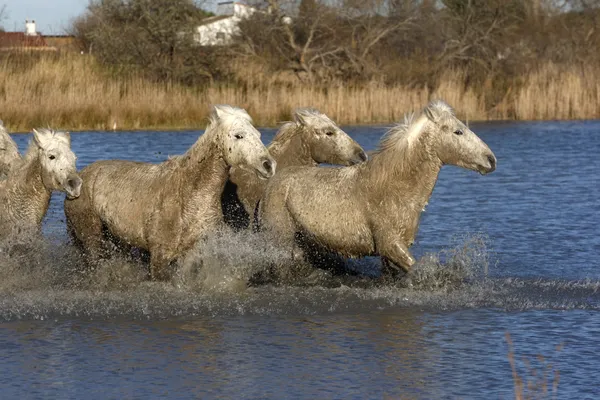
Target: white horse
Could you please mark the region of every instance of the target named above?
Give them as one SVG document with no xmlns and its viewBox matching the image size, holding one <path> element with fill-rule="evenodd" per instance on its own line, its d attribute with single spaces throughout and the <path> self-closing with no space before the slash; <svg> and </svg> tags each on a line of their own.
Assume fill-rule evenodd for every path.
<svg viewBox="0 0 600 400">
<path fill-rule="evenodd" d="M 366 161 L 367 155 L 358 143 L 354 140 L 326 115 L 315 109 L 309 108 L 296 109 L 293 115 L 294 121 L 283 124 L 268 147 L 269 152 L 276 161 L 279 171 L 290 166 L 316 166 L 321 163 L 345 165 L 352 165 Z M 251 219 L 254 215 L 257 204 L 262 196 L 267 184 L 266 180 L 259 179 L 253 174 L 238 168 L 232 168 L 229 180 L 226 185 L 222 198 L 222 202 L 225 221 L 234 228 L 247 228 Z"/>
<path fill-rule="evenodd" d="M 417 119 L 408 118 L 404 124 L 394 128 L 383 137 L 378 151 L 364 164 L 340 168 L 288 167 L 270 180 L 259 206 L 259 222 L 288 250 L 294 259 L 303 258 L 304 254 L 295 241 L 297 234 L 310 243 L 309 248 L 330 251 L 344 256 L 355 257 L 380 255 L 384 264 L 384 272 L 409 271 L 415 261 L 409 250 L 416 236 L 420 215 L 431 195 L 442 165 L 447 163 L 487 174 L 496 168 L 496 158 L 488 146 L 455 116 L 452 108 L 440 100 L 429 104 Z"/>
<path fill-rule="evenodd" d="M 13 232 L 39 228 L 48 208 L 52 191 L 62 191 L 66 193 L 67 197 L 72 199 L 79 196 L 82 182 L 76 171 L 76 157 L 70 147 L 71 142 L 69 132 L 57 132 L 47 129 L 33 129 L 33 138 L 23 159 L 21 165 L 13 169 L 6 180 L 0 182 L 0 237 L 6 237 Z"/>
<path fill-rule="evenodd" d="M 0 179 L 3 179 L 7 177 L 10 170 L 15 168 L 21 163 L 21 155 L 19 154 L 17 145 L 8 133 L 2 121 L 0 119 Z"/>
<path fill-rule="evenodd" d="M 90 261 L 95 262 L 107 254 L 107 239 L 117 239 L 118 244 L 131 246 L 150 252 L 150 275 L 152 279 L 164 280 L 169 278 L 168 265 L 193 247 L 199 239 L 218 229 L 223 223 L 220 199 L 231 165 L 251 170 L 266 180 L 275 173 L 276 164 L 261 141 L 259 131 L 254 128 L 250 117 L 245 110 L 224 105 L 214 107 L 207 130 L 184 155 L 172 158 L 160 164 L 113 160 L 95 162 L 80 171 L 84 181 L 81 198 L 65 201 L 65 211 L 69 231 L 76 242 L 80 244 Z"/>
</svg>

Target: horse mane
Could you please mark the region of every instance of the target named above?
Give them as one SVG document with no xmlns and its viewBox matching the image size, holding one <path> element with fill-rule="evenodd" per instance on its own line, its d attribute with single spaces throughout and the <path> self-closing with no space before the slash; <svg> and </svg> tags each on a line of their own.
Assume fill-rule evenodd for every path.
<svg viewBox="0 0 600 400">
<path fill-rule="evenodd" d="M 371 159 L 367 163 L 369 169 L 375 168 L 374 180 L 379 183 L 384 182 L 388 173 L 403 174 L 409 171 L 423 159 L 428 158 L 427 151 L 424 146 L 418 146 L 419 143 L 423 144 L 425 135 L 421 135 L 424 125 L 428 122 L 441 123 L 444 119 L 454 117 L 454 111 L 449 105 L 439 99 L 429 103 L 424 109 L 422 113 L 417 116 L 413 113 L 406 114 L 402 122 L 391 128 L 385 133 Z"/>
<path fill-rule="evenodd" d="M 0 120 L 0 142 L 4 143 L 8 146 L 7 149 L 14 150 L 18 150 L 18 147 L 15 142 L 10 136 L 5 126 L 4 125 L 2 120 Z"/>
<path fill-rule="evenodd" d="M 293 121 L 285 121 L 274 137 L 269 148 L 269 150 L 277 151 L 282 145 L 286 143 L 297 134 L 303 132 L 303 127 L 307 127 L 315 129 L 322 129 L 335 123 L 330 119 L 325 114 L 314 108 L 299 108 L 294 111 L 293 117 Z"/>
<path fill-rule="evenodd" d="M 292 138 L 297 135 L 300 130 L 298 125 L 294 122 L 288 121 L 282 124 L 280 128 L 277 132 L 272 140 L 271 144 L 269 146 L 270 151 L 272 150 L 276 150 L 284 144 L 286 143 Z"/>
<path fill-rule="evenodd" d="M 215 105 L 212 110 L 208 118 L 209 122 L 204 132 L 188 150 L 184 154 L 180 155 L 171 156 L 163 163 L 166 167 L 181 166 L 189 159 L 192 154 L 197 158 L 206 153 L 213 150 L 204 143 L 210 143 L 215 137 L 219 137 L 224 127 L 229 126 L 240 119 L 253 125 L 253 121 L 250 116 L 244 109 L 228 105 Z"/>
<path fill-rule="evenodd" d="M 408 113 L 410 114 L 405 114 L 403 122 L 399 123 L 388 130 L 382 137 L 379 143 L 378 147 L 374 152 L 374 154 L 377 154 L 385 152 L 390 149 L 395 148 L 397 144 L 407 137 L 412 126 L 414 122 L 415 116 L 414 112 Z"/>
<path fill-rule="evenodd" d="M 444 118 L 455 117 L 455 113 L 451 106 L 441 100 L 434 100 L 428 104 L 417 118 L 414 112 L 409 113 L 404 115 L 404 120 L 400 123 L 388 130 L 381 139 L 378 148 L 373 154 L 385 152 L 390 149 L 394 148 L 401 144 L 405 147 L 409 147 L 415 140 L 422 127 L 422 123 L 426 122 L 423 117 L 425 117 L 429 120 L 435 122 Z"/>
</svg>

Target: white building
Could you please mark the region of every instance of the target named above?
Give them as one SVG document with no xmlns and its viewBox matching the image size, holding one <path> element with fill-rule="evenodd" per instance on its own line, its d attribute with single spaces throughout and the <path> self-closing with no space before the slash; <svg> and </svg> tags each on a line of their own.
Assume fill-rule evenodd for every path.
<svg viewBox="0 0 600 400">
<path fill-rule="evenodd" d="M 25 24 L 25 35 L 28 36 L 37 36 L 38 34 L 36 30 L 36 25 L 35 20 L 30 21 L 26 19 Z"/>
<path fill-rule="evenodd" d="M 257 11 L 255 8 L 240 2 L 229 1 L 217 3 L 217 8 L 215 16 L 204 19 L 200 25 L 196 28 L 195 39 L 199 44 L 204 46 L 225 45 L 230 43 L 234 34 L 238 33 L 238 25 L 241 20 L 248 17 Z"/>
</svg>

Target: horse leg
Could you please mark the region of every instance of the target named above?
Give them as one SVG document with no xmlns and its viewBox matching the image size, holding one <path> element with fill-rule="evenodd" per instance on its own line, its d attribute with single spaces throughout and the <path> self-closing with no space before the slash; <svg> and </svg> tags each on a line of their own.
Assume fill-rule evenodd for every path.
<svg viewBox="0 0 600 400">
<path fill-rule="evenodd" d="M 88 263 L 93 264 L 98 262 L 106 252 L 105 245 L 103 226 L 101 219 L 91 211 L 84 216 L 73 213 L 69 213 L 67 219 L 67 230 L 72 240 L 83 252 Z"/>
<path fill-rule="evenodd" d="M 151 249 L 150 262 L 150 279 L 154 281 L 168 281 L 171 277 L 169 269 L 171 262 L 174 258 L 169 252 L 164 249 Z"/>
<path fill-rule="evenodd" d="M 389 276 L 395 276 L 402 272 L 408 273 L 415 262 L 414 258 L 410 253 L 407 246 L 400 242 L 395 242 L 378 249 L 381 256 L 382 266 L 382 275 Z"/>
</svg>

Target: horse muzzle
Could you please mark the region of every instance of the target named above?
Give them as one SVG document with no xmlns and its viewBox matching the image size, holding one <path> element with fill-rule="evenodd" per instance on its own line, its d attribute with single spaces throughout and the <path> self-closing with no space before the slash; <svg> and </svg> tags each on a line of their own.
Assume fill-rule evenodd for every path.
<svg viewBox="0 0 600 400">
<path fill-rule="evenodd" d="M 495 171 L 497 165 L 497 161 L 496 157 L 492 154 L 490 154 L 485 156 L 485 162 L 479 165 L 479 170 L 480 174 L 484 175 L 492 172 Z"/>
<path fill-rule="evenodd" d="M 81 192 L 82 183 L 82 179 L 77 175 L 73 175 L 68 177 L 66 184 L 64 187 L 68 199 L 74 199 L 79 197 Z"/>
<path fill-rule="evenodd" d="M 276 161 L 273 159 L 269 157 L 262 160 L 260 166 L 261 167 L 256 169 L 257 174 L 259 178 L 264 179 L 268 179 L 272 177 L 275 173 L 276 169 Z"/>
<path fill-rule="evenodd" d="M 350 161 L 351 161 L 351 165 L 359 164 L 360 163 L 365 162 L 368 160 L 368 156 L 366 152 L 363 150 L 361 149 L 357 151 L 356 152 L 354 156 Z"/>
</svg>

